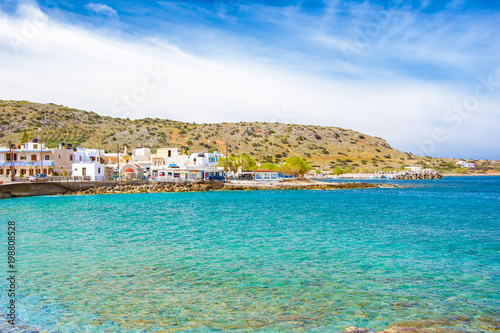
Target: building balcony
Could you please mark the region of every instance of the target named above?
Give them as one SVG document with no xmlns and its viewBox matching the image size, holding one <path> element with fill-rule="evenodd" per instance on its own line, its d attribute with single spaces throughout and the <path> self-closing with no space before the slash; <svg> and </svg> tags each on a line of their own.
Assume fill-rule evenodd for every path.
<svg viewBox="0 0 500 333">
<path fill-rule="evenodd" d="M 32 166 L 36 167 L 37 166 L 41 166 L 42 164 L 40 161 L 14 161 L 13 165 L 15 166 L 13 167 L 28 167 Z M 54 161 L 43 161 L 43 167 L 54 166 Z M 8 167 L 12 166 L 10 161 L 3 161 L 5 162 L 0 162 L 0 166 Z"/>
</svg>

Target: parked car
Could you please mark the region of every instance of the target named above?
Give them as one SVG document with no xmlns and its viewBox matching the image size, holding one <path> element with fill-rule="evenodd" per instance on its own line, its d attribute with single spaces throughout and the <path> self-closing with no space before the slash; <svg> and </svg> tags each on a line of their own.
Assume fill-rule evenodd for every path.
<svg viewBox="0 0 500 333">
<path fill-rule="evenodd" d="M 45 174 L 36 174 L 28 178 L 29 181 L 35 182 L 46 181 L 48 180 L 48 176 Z"/>
</svg>

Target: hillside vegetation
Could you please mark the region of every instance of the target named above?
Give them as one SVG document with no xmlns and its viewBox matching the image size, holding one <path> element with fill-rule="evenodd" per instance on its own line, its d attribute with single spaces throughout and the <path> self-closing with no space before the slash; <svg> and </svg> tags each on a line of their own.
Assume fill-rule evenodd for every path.
<svg viewBox="0 0 500 333">
<path fill-rule="evenodd" d="M 50 103 L 42 104 L 23 101 L 0 101 L 0 145 L 7 146 L 8 140 L 16 142 L 39 137 L 48 147 L 55 148 L 61 142 L 71 143 L 75 146 L 90 148 L 102 148 L 108 151 L 116 151 L 117 143 L 122 149 L 124 145 L 130 148 L 150 147 L 154 153 L 159 147 L 183 147 L 189 152 L 197 152 L 206 149 L 206 144 L 211 149 L 238 155 L 246 153 L 259 162 L 279 162 L 291 156 L 298 156 L 307 160 L 314 169 L 329 173 L 336 167 L 346 169 L 350 168 L 358 172 L 388 171 L 414 165 L 433 167 L 442 171 L 454 170 L 455 159 L 433 159 L 429 157 L 421 157 L 399 151 L 391 147 L 384 139 L 367 135 L 351 130 L 334 127 L 273 123 L 250 122 L 202 124 L 188 123 L 166 119 L 148 118 L 132 120 L 99 115 L 94 112 L 84 111 Z M 497 162 L 470 160 L 483 169 L 499 168 Z"/>
</svg>

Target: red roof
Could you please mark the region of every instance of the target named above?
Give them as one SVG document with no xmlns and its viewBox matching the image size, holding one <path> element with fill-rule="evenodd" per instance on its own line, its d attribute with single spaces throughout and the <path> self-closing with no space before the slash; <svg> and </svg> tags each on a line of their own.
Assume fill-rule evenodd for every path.
<svg viewBox="0 0 500 333">
<path fill-rule="evenodd" d="M 124 170 L 124 173 L 135 173 L 135 172 L 132 168 L 128 168 Z"/>
</svg>

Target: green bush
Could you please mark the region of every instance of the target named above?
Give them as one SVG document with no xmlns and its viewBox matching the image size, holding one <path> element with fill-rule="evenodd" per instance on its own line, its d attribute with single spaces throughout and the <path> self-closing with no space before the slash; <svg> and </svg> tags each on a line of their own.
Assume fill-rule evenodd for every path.
<svg viewBox="0 0 500 333">
<path fill-rule="evenodd" d="M 455 173 L 460 174 L 467 174 L 469 172 L 468 168 L 455 168 L 454 171 Z"/>
</svg>

